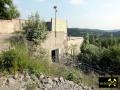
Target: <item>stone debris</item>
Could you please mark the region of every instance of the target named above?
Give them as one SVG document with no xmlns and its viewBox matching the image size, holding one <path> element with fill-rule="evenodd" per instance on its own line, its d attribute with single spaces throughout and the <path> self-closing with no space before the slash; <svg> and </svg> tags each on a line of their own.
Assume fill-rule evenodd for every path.
<svg viewBox="0 0 120 90">
<path fill-rule="evenodd" d="M 0 90 L 94 90 L 89 87 L 81 85 L 83 84 L 79 85 L 78 85 L 71 81 L 66 80 L 62 77 L 58 77 L 60 78 L 56 77 L 52 78 L 42 75 L 39 76 L 39 77 L 33 74 L 29 75 L 30 74 L 25 75 L 21 74 L 19 75 L 17 74 L 12 76 L 6 77 L 0 77 Z"/>
</svg>

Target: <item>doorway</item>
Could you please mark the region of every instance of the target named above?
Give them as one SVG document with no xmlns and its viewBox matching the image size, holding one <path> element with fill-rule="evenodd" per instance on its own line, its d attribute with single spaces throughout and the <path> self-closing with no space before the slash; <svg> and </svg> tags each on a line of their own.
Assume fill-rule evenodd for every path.
<svg viewBox="0 0 120 90">
<path fill-rule="evenodd" d="M 59 49 L 55 49 L 51 51 L 51 57 L 53 62 L 58 62 L 59 60 Z"/>
</svg>

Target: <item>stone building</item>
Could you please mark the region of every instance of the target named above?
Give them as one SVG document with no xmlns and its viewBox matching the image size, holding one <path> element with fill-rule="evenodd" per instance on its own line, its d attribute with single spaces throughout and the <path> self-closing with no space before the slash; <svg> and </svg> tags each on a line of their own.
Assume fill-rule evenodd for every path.
<svg viewBox="0 0 120 90">
<path fill-rule="evenodd" d="M 68 37 L 67 34 L 67 21 L 59 19 L 56 19 L 56 26 L 55 24 L 55 20 L 53 19 L 50 20 L 52 21 L 46 22 L 49 32 L 48 34 L 48 38 L 42 43 L 43 49 L 44 47 L 47 51 L 48 49 L 48 53 L 50 57 L 53 61 L 54 62 L 61 62 L 59 61 L 61 57 L 62 56 L 67 53 L 71 53 L 70 54 L 74 53 L 78 54 L 80 51 L 80 45 L 81 45 L 83 41 L 83 37 Z M 14 19 L 16 20 L 0 20 L 0 34 L 8 34 L 12 33 L 16 31 L 21 31 L 22 29 L 22 23 L 26 22 L 25 21 L 25 20 Z M 75 48 L 73 47 L 74 45 L 75 47 Z"/>
</svg>

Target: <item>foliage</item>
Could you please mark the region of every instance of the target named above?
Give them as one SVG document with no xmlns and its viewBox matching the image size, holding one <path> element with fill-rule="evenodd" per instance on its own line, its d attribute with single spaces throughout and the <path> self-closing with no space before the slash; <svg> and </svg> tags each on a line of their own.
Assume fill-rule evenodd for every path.
<svg viewBox="0 0 120 90">
<path fill-rule="evenodd" d="M 88 69 L 92 68 L 92 70 L 94 70 L 99 73 L 104 72 L 102 73 L 116 74 L 120 74 L 119 70 L 120 68 L 120 46 L 119 37 L 112 37 L 112 36 L 108 38 L 103 37 L 103 38 L 98 37 L 98 38 L 91 39 L 90 37 L 89 42 L 90 43 L 86 43 L 86 42 L 82 45 L 81 50 L 81 52 L 78 57 L 79 57 L 79 60 L 78 61 L 82 63 L 82 65 L 86 67 L 87 64 Z"/>
<path fill-rule="evenodd" d="M 28 17 L 28 22 L 27 20 L 23 26 L 23 30 L 26 31 L 24 33 L 26 37 L 26 38 L 28 41 L 32 41 L 36 46 L 37 43 L 37 45 L 42 43 L 40 42 L 43 42 L 47 37 L 47 28 L 45 22 L 41 20 L 38 13 L 34 14 L 36 15 L 30 15 L 32 16 Z"/>
<path fill-rule="evenodd" d="M 11 0 L 1 0 L 0 3 L 0 19 L 11 19 L 16 18 L 20 16 L 20 14 L 16 8 L 13 4 L 13 1 Z"/>
<path fill-rule="evenodd" d="M 73 73 L 69 73 L 67 77 L 67 80 L 73 81 L 73 76 L 74 78 Z"/>
<path fill-rule="evenodd" d="M 24 34 L 23 34 L 25 37 L 27 41 L 26 40 L 28 51 L 30 56 L 33 56 L 33 58 L 43 58 L 48 57 L 45 55 L 48 55 L 46 50 L 42 48 L 41 43 L 45 40 L 46 40 L 48 32 L 45 22 L 42 20 L 40 18 L 38 13 L 37 13 L 33 15 L 32 14 L 29 18 L 28 16 L 28 20 L 24 23 L 26 24 L 23 24 L 23 26 Z"/>
<path fill-rule="evenodd" d="M 70 36 L 81 37 L 79 36 L 85 37 L 87 33 L 88 34 L 89 34 L 90 37 L 95 37 L 95 38 L 99 36 L 99 37 L 103 38 L 101 37 L 110 37 L 112 35 L 114 37 L 119 37 L 120 35 L 120 30 L 119 29 L 113 30 L 108 30 L 94 29 L 80 28 L 68 28 L 68 35 Z"/>
<path fill-rule="evenodd" d="M 20 58 L 18 58 L 16 53 L 12 50 L 9 51 L 3 52 L 3 55 L 1 57 L 1 63 L 2 61 L 1 65 L 2 67 L 0 68 L 7 70 L 8 72 L 12 72 L 11 71 L 12 68 L 15 72 L 17 68 L 18 68 L 16 64 L 18 63 L 16 61 Z"/>
</svg>

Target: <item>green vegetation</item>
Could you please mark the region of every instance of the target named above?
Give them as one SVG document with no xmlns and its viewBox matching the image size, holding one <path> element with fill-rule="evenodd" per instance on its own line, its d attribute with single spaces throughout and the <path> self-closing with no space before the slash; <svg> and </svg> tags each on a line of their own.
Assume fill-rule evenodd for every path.
<svg viewBox="0 0 120 90">
<path fill-rule="evenodd" d="M 106 30 L 94 29 L 80 28 L 68 28 L 68 35 L 71 36 L 80 37 L 81 36 L 85 37 L 87 33 L 88 33 L 90 37 L 94 37 L 93 36 L 96 38 L 97 37 L 110 37 L 112 35 L 115 37 L 119 37 L 120 35 L 120 30 L 119 29 L 117 30 Z"/>
<path fill-rule="evenodd" d="M 24 32 L 25 36 L 28 41 L 32 41 L 34 44 L 38 44 L 44 41 L 47 37 L 47 30 L 48 32 L 45 22 L 42 20 L 41 20 L 38 13 L 34 14 L 36 15 L 30 15 L 32 16 L 28 17 L 28 19 L 23 26 L 23 30 L 26 30 Z"/>
<path fill-rule="evenodd" d="M 47 37 L 48 32 L 45 22 L 40 18 L 38 13 L 37 13 L 35 14 L 34 14 L 27 18 L 29 19 L 24 23 L 26 24 L 23 24 L 23 31 L 24 29 L 23 34 L 26 39 L 28 44 L 29 44 L 28 51 L 29 52 L 31 52 L 29 54 L 34 56 L 35 57 L 40 58 L 38 56 L 42 55 L 41 54 L 41 52 L 45 54 L 44 55 L 48 53 L 45 53 L 43 47 L 42 49 L 41 44 Z M 37 52 L 37 56 L 36 54 Z"/>
<path fill-rule="evenodd" d="M 51 61 L 46 57 L 48 57 L 46 53 L 47 53 L 41 46 L 41 42 L 42 42 L 46 39 L 47 35 L 47 32 L 46 27 L 44 22 L 40 20 L 37 14 L 30 17 L 29 22 L 26 22 L 23 26 L 24 31 L 16 33 L 16 35 L 11 38 L 10 41 L 11 45 L 10 50 L 6 51 L 1 53 L 0 58 L 0 73 L 7 74 L 5 73 L 9 74 L 22 73 L 25 71 L 26 71 L 31 74 L 32 73 L 37 74 L 41 74 L 41 73 L 48 76 L 59 77 L 61 76 L 65 78 L 66 79 L 71 80 L 77 83 L 85 82 L 83 78 L 84 78 L 84 75 L 79 71 L 78 70 L 73 68 L 67 67 L 66 66 L 54 63 L 50 63 L 49 61 Z M 33 54 L 36 53 L 37 50 L 38 56 L 37 54 L 38 58 L 32 58 L 34 57 Z M 28 85 L 28 89 L 33 87 L 34 90 L 34 86 Z M 85 76 L 87 79 L 87 81 L 89 81 L 88 78 L 90 77 Z M 38 54 L 38 50 L 40 50 L 39 52 Z M 31 51 L 32 50 L 34 51 Z"/>
<path fill-rule="evenodd" d="M 119 38 L 120 34 L 120 31 L 118 30 L 114 30 L 108 31 L 96 29 L 85 29 L 73 28 L 69 28 L 68 30 L 68 34 L 71 36 L 82 36 L 86 39 L 85 40 L 81 48 L 81 52 L 78 57 L 78 63 L 82 63 L 79 65 L 78 65 L 80 69 L 86 72 L 89 72 L 94 71 L 100 74 L 108 74 L 112 75 L 114 74 L 119 75 L 120 73 L 119 71 L 120 67 L 120 37 Z"/>
<path fill-rule="evenodd" d="M 118 37 L 112 37 L 114 36 L 106 37 L 96 37 L 98 38 L 86 36 L 85 41 L 81 49 L 81 54 L 79 56 L 79 62 L 81 62 L 83 64 L 87 64 L 89 68 L 93 68 L 97 73 L 102 74 L 106 74 L 106 73 L 111 75 L 116 74 L 114 75 L 119 75 L 120 73 L 119 71 L 120 67 L 120 52 L 119 54 L 120 50 L 120 38 Z"/>
<path fill-rule="evenodd" d="M 42 60 L 41 58 L 37 59 L 34 59 L 27 54 L 26 49 L 24 45 L 19 43 L 19 44 L 16 43 L 14 47 L 14 49 L 10 49 L 10 51 L 3 52 L 1 55 L 0 64 L 1 68 L 0 69 L 1 72 L 6 72 L 10 74 L 13 73 L 13 74 L 16 73 L 21 73 L 25 71 L 29 72 L 27 73 L 41 74 L 41 73 L 45 75 L 56 77 L 58 77 L 62 76 L 67 79 L 69 80 L 75 81 L 73 82 L 80 83 L 82 81 L 82 77 L 79 71 L 72 68 L 69 68 L 63 65 L 59 65 L 54 63 L 49 63 L 49 61 L 47 60 Z M 73 75 L 70 80 L 70 73 L 71 74 Z"/>
<path fill-rule="evenodd" d="M 13 1 L 11 0 L 1 0 L 0 3 L 0 19 L 12 19 L 16 18 L 20 16 L 20 14 L 16 8 L 13 4 Z"/>
</svg>

